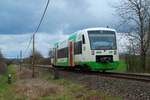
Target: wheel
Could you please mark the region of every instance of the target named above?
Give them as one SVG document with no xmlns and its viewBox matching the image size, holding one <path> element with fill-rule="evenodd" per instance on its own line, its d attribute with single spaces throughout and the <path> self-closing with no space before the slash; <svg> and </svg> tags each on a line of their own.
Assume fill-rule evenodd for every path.
<svg viewBox="0 0 150 100">
<path fill-rule="evenodd" d="M 84 65 L 81 66 L 81 70 L 86 71 L 90 71 L 89 65 L 88 67 L 85 63 Z"/>
</svg>

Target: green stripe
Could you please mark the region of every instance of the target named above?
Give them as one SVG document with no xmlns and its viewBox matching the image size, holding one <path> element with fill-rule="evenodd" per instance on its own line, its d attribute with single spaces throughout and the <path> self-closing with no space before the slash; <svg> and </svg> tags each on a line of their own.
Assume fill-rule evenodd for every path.
<svg viewBox="0 0 150 100">
<path fill-rule="evenodd" d="M 88 62 L 76 62 L 75 65 L 81 65 L 82 66 L 83 64 L 83 67 L 87 67 L 84 65 L 87 65 L 90 69 L 94 71 L 103 70 L 113 70 L 117 69 L 117 68 L 119 65 L 119 61 L 114 61 L 116 62 L 104 64 L 104 63 Z M 57 63 L 58 66 L 67 67 L 68 67 L 68 62 L 65 62 L 61 63 Z"/>
<path fill-rule="evenodd" d="M 119 62 L 117 61 L 116 61 L 112 63 L 103 63 L 89 62 L 79 62 L 75 64 L 80 65 L 85 65 L 90 66 L 88 67 L 92 70 L 111 70 L 115 69 L 119 66 Z"/>
<path fill-rule="evenodd" d="M 67 67 L 68 65 L 68 63 L 66 62 L 62 62 L 64 63 L 56 63 L 57 66 L 62 66 Z"/>
</svg>

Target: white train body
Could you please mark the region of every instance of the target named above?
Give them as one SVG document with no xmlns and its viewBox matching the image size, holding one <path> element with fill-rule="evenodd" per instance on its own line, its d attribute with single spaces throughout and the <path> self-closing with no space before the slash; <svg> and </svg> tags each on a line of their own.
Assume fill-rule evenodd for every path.
<svg viewBox="0 0 150 100">
<path fill-rule="evenodd" d="M 72 34 L 69 38 L 64 41 L 56 43 L 54 49 L 54 56 L 53 61 L 52 61 L 54 66 L 69 67 L 75 68 L 76 66 L 85 67 L 92 70 L 112 70 L 117 68 L 119 60 L 119 54 L 118 56 L 116 37 L 116 32 L 114 29 L 106 28 L 89 28 L 87 29 L 81 30 Z"/>
</svg>

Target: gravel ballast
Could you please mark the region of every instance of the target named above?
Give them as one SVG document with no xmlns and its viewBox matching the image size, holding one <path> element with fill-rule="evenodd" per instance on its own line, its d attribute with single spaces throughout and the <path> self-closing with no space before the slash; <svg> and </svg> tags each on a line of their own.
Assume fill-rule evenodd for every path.
<svg viewBox="0 0 150 100">
<path fill-rule="evenodd" d="M 114 96 L 118 96 L 122 98 L 124 100 L 150 100 L 150 83 L 135 81 L 123 79 L 119 79 L 107 77 L 95 75 L 90 75 L 79 73 L 70 72 L 66 71 L 59 71 L 59 76 L 66 78 L 75 82 L 81 83 L 81 84 L 85 85 L 90 88 L 93 89 L 99 90 L 100 92 L 104 92 L 106 94 Z"/>
</svg>

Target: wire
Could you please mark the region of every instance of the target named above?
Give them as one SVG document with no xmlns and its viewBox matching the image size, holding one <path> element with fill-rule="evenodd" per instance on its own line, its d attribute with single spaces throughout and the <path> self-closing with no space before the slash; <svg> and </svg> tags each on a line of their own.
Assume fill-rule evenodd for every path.
<svg viewBox="0 0 150 100">
<path fill-rule="evenodd" d="M 32 35 L 31 37 L 28 44 L 27 45 L 27 49 L 26 47 L 25 51 L 23 55 L 25 56 L 31 44 L 33 37 Z"/>
<path fill-rule="evenodd" d="M 37 33 L 40 27 L 46 13 L 50 0 L 48 0 L 43 14 L 41 18 L 37 28 L 35 32 L 33 33 L 36 34 Z"/>
<path fill-rule="evenodd" d="M 31 37 L 30 41 L 29 39 L 29 44 L 28 44 L 26 49 L 25 50 L 24 54 L 25 56 L 31 44 L 33 37 L 38 31 L 41 25 L 47 10 L 49 5 L 50 0 L 48 0 L 45 8 L 39 23 L 35 31 Z"/>
</svg>

